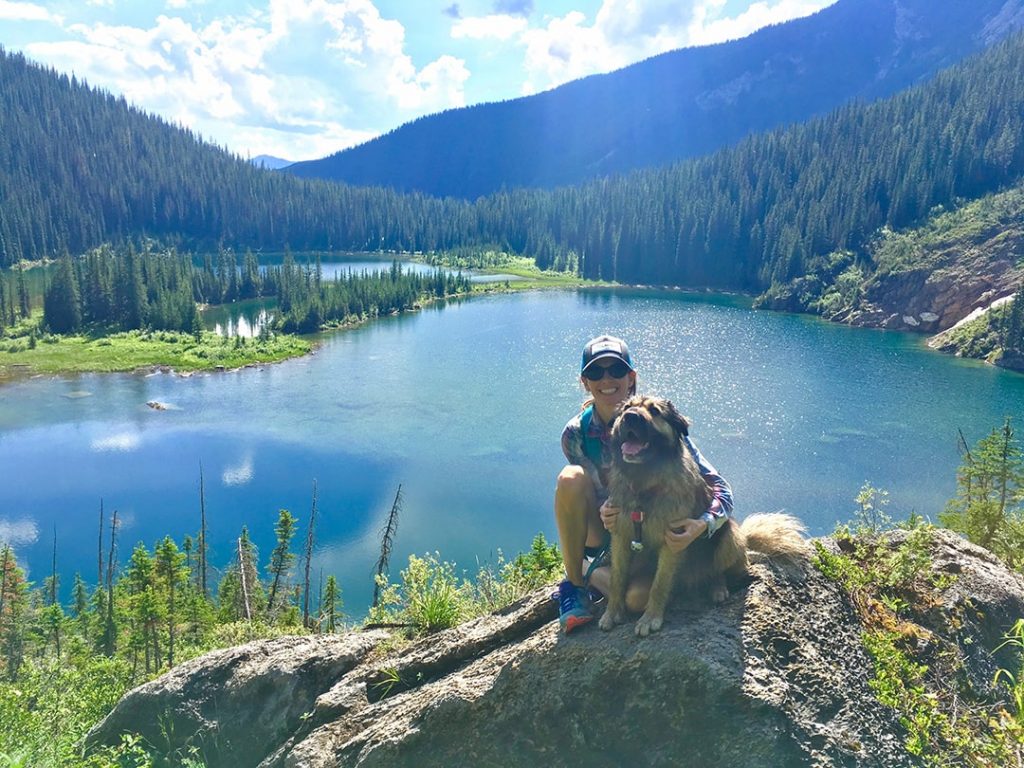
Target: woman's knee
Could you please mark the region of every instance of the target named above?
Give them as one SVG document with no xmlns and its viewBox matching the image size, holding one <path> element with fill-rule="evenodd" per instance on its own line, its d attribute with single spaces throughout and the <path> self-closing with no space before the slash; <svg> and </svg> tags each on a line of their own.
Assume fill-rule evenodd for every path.
<svg viewBox="0 0 1024 768">
<path fill-rule="evenodd" d="M 567 465 L 559 473 L 556 486 L 556 494 L 573 498 L 585 498 L 592 490 L 592 482 L 583 467 L 576 465 Z"/>
<path fill-rule="evenodd" d="M 627 589 L 625 600 L 627 611 L 634 613 L 641 613 L 645 611 L 649 597 L 650 585 L 646 583 L 641 584 L 630 584 Z"/>
</svg>

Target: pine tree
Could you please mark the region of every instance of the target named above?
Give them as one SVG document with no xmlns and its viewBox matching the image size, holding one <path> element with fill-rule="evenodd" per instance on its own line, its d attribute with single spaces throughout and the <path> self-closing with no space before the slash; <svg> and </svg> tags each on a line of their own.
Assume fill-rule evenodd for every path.
<svg viewBox="0 0 1024 768">
<path fill-rule="evenodd" d="M 258 575 L 258 553 L 248 534 L 247 527 L 243 526 L 240 537 L 236 541 L 235 560 L 225 573 L 218 585 L 218 621 L 225 622 L 244 620 L 250 622 L 262 611 L 266 603 L 266 597 Z"/>
<path fill-rule="evenodd" d="M 336 630 L 338 618 L 341 614 L 342 603 L 340 594 L 340 590 L 334 575 L 329 575 L 326 582 L 320 611 L 321 623 L 325 625 L 327 631 L 332 633 Z"/>
<path fill-rule="evenodd" d="M 312 555 L 315 538 L 315 527 L 317 504 L 317 486 L 315 478 L 313 484 L 313 495 L 306 540 L 302 606 L 303 604 L 303 626 L 307 628 L 311 625 L 309 607 L 310 585 L 310 574 Z"/>
<path fill-rule="evenodd" d="M 969 540 L 991 550 L 1005 559 L 1013 566 L 1024 562 L 1024 551 L 1019 545 L 1023 543 L 1024 527 L 1024 456 L 1008 418 L 1001 428 L 994 428 L 990 434 L 978 442 L 972 452 L 961 434 L 960 441 L 964 461 L 957 474 L 958 494 L 948 504 L 940 519 L 943 524 L 967 536 Z"/>
<path fill-rule="evenodd" d="M 1024 285 L 1015 294 L 1010 304 L 1004 348 L 1011 353 L 1024 354 Z"/>
<path fill-rule="evenodd" d="M 178 599 L 187 582 L 187 570 L 184 564 L 185 556 L 170 537 L 166 536 L 157 547 L 155 553 L 155 571 L 162 591 L 166 599 L 165 611 L 168 641 L 167 659 L 168 667 L 174 667 L 174 653 L 176 634 L 176 625 L 179 621 Z"/>
<path fill-rule="evenodd" d="M 24 658 L 26 625 L 29 608 L 28 601 L 28 589 L 23 570 L 18 566 L 14 551 L 8 544 L 4 544 L 0 550 L 0 642 L 6 674 L 9 680 L 16 681 Z"/>
<path fill-rule="evenodd" d="M 271 585 L 267 605 L 267 616 L 270 617 L 277 607 L 276 603 L 278 592 L 287 592 L 287 582 L 289 570 L 295 559 L 295 555 L 289 551 L 291 541 L 295 534 L 296 518 L 287 510 L 281 508 L 275 530 L 277 544 L 272 552 L 268 568 L 271 578 Z"/>
<path fill-rule="evenodd" d="M 82 310 L 77 275 L 69 255 L 65 256 L 58 263 L 49 286 L 44 296 L 44 322 L 51 332 L 59 334 L 69 334 L 79 330 L 82 324 Z"/>
</svg>

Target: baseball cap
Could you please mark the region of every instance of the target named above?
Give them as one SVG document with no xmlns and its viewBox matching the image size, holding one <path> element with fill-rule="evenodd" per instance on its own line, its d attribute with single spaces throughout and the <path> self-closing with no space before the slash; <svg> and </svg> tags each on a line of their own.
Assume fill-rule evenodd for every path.
<svg viewBox="0 0 1024 768">
<path fill-rule="evenodd" d="M 581 372 L 596 360 L 611 359 L 622 361 L 633 370 L 629 349 L 625 342 L 618 338 L 606 334 L 593 339 L 586 344 L 583 351 L 581 367 Z"/>
</svg>

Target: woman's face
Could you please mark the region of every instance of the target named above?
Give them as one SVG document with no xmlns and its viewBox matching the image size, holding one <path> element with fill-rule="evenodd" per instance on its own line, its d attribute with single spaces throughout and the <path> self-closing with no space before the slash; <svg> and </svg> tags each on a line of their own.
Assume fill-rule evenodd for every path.
<svg viewBox="0 0 1024 768">
<path fill-rule="evenodd" d="M 614 359 L 594 361 L 587 368 L 587 373 L 594 375 L 601 372 L 603 376 L 596 381 L 590 376 L 581 376 L 581 380 L 585 388 L 594 399 L 596 405 L 602 410 L 610 410 L 629 397 L 635 383 L 636 373 Z M 622 374 L 616 377 L 615 373 Z"/>
</svg>

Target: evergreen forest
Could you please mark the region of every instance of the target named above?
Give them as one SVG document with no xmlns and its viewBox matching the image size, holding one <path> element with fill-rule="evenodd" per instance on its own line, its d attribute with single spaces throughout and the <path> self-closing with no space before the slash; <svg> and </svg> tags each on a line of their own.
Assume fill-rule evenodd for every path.
<svg viewBox="0 0 1024 768">
<path fill-rule="evenodd" d="M 181 331 L 199 336 L 202 330 L 198 306 L 262 297 L 277 297 L 276 330 L 288 333 L 313 333 L 324 327 L 412 309 L 418 302 L 470 292 L 470 282 L 461 274 L 439 269 L 430 275 L 406 271 L 396 262 L 378 271 L 351 272 L 325 280 L 319 261 L 300 266 L 289 252 L 280 265 L 261 268 L 254 253 L 246 251 L 240 264 L 234 251 L 222 250 L 215 255 L 206 254 L 198 265 L 191 255 L 129 244 L 123 247 L 102 246 L 75 260 L 68 256 L 59 259 L 44 293 L 42 327 L 53 334 L 147 330 Z M 21 268 L 6 277 L 0 272 L 0 332 L 31 316 L 32 307 Z"/>
<path fill-rule="evenodd" d="M 541 268 L 577 270 L 584 278 L 761 291 L 803 275 L 814 257 L 844 249 L 869 262 L 865 246 L 882 226 L 900 230 L 920 222 L 939 206 L 949 208 L 1015 183 L 1024 173 L 1024 35 L 1017 35 L 917 86 L 878 103 L 848 105 L 814 121 L 754 136 L 710 156 L 551 191 L 512 189 L 470 202 L 300 179 L 258 168 L 87 85 L 5 53 L 0 61 L 0 264 L 83 253 L 92 247 L 145 235 L 175 247 L 437 251 L 463 247 L 492 247 L 532 257 Z"/>
</svg>

